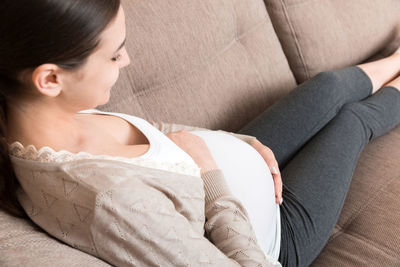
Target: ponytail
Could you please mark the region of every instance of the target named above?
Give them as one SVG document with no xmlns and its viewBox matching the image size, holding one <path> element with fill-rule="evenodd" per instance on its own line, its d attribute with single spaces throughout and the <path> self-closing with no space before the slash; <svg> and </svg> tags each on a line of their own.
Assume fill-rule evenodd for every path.
<svg viewBox="0 0 400 267">
<path fill-rule="evenodd" d="M 9 154 L 9 149 L 6 137 L 7 135 L 7 101 L 6 96 L 0 93 L 0 209 L 1 209 L 14 216 L 22 218 L 29 218 L 18 201 L 16 194 L 16 191 L 19 185 L 19 183 L 16 177 L 11 161 Z M 0 82 L 0 86 L 2 86 L 1 80 Z"/>
</svg>

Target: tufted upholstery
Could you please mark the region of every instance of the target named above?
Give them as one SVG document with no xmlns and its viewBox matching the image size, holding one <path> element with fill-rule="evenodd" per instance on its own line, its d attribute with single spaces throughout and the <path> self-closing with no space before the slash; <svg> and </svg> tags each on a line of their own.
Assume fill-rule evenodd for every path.
<svg viewBox="0 0 400 267">
<path fill-rule="evenodd" d="M 122 71 L 119 81 L 113 90 L 110 102 L 100 109 L 107 111 L 115 111 L 134 114 L 143 118 L 198 126 L 213 129 L 238 130 L 251 118 L 260 113 L 267 107 L 295 87 L 295 82 L 263 2 L 258 0 L 235 1 L 227 0 L 208 0 L 198 1 L 176 0 L 148 0 L 146 1 L 125 1 L 125 11 L 127 15 L 127 48 L 131 58 L 131 64 Z"/>
<path fill-rule="evenodd" d="M 289 63 L 298 83 L 308 80 L 319 72 L 338 68 L 349 65 L 354 65 L 376 56 L 387 55 L 400 45 L 400 1 L 396 0 L 327 0 L 323 1 L 303 0 L 264 0 L 285 53 L 289 60 Z"/>
</svg>

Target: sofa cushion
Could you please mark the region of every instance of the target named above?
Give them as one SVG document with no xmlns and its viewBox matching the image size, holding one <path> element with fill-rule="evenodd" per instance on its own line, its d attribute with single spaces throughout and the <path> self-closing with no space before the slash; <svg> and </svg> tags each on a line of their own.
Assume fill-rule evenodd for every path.
<svg viewBox="0 0 400 267">
<path fill-rule="evenodd" d="M 330 70 L 380 58 L 394 52 L 400 44 L 400 0 L 326 0 L 322 1 L 302 0 L 265 0 L 267 8 L 292 70 L 298 83 L 302 83 L 321 71 Z"/>
<path fill-rule="evenodd" d="M 329 266 L 400 266 L 400 210 L 400 125 L 394 129 L 369 143 L 363 151 L 356 167 L 352 182 L 340 216 L 336 226 L 327 244 L 312 266 Z"/>
<path fill-rule="evenodd" d="M 6 266 L 10 267 L 15 266 L 39 266 L 43 267 L 64 266 L 94 266 L 105 267 L 110 265 L 99 259 L 77 249 L 69 246 L 49 235 L 42 230 L 31 221 L 13 217 L 0 210 L 0 266 Z"/>
<path fill-rule="evenodd" d="M 130 1 L 122 1 L 126 13 L 127 29 L 127 49 L 131 59 L 131 65 L 121 70 L 120 79 L 112 91 L 109 103 L 96 108 L 107 111 L 122 112 L 138 116 L 147 120 L 171 122 L 208 128 L 235 131 L 239 129 L 249 121 L 296 86 L 295 81 L 262 0 L 233 1 L 229 0 L 160 0 Z"/>
</svg>

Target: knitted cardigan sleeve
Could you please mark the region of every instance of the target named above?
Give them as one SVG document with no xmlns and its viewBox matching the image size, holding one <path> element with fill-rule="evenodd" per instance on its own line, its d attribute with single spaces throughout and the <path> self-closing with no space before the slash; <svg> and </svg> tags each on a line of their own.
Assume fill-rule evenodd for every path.
<svg viewBox="0 0 400 267">
<path fill-rule="evenodd" d="M 260 266 L 281 266 L 279 262 L 273 260 L 270 256 L 265 254 L 258 243 L 244 207 L 230 192 L 221 171 L 217 169 L 201 174 L 206 194 L 205 199 L 205 234 L 195 230 L 186 216 L 178 211 L 179 205 L 174 198 L 158 188 L 157 184 L 153 184 L 146 179 L 131 177 L 121 180 L 116 172 L 114 179 L 123 181 L 97 196 L 91 233 L 96 250 L 97 256 L 116 266 Z"/>
<path fill-rule="evenodd" d="M 193 126 L 186 125 L 174 123 L 160 122 L 150 121 L 150 123 L 160 131 L 166 134 L 170 132 L 174 132 L 182 130 L 191 131 L 195 130 L 210 131 L 210 129 Z M 243 141 L 251 145 L 252 142 L 257 139 L 257 138 L 253 136 L 224 131 L 225 130 L 218 130 L 216 131 L 224 132 L 242 140 Z"/>
<path fill-rule="evenodd" d="M 206 222 L 205 227 L 207 238 L 220 250 L 228 257 L 235 260 L 242 266 L 282 266 L 279 262 L 274 260 L 271 256 L 264 253 L 257 240 L 253 229 L 250 222 L 248 214 L 241 202 L 231 194 L 222 172 L 219 168 L 202 174 L 202 178 L 204 183 L 205 193 L 205 206 Z"/>
</svg>

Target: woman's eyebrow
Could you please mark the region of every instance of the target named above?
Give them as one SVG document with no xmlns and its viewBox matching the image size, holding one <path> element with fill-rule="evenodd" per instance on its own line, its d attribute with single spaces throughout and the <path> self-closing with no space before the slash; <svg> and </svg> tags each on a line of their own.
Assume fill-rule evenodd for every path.
<svg viewBox="0 0 400 267">
<path fill-rule="evenodd" d="M 118 52 L 125 44 L 126 40 L 126 37 L 119 47 L 114 53 Z"/>
</svg>

